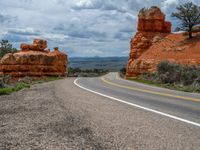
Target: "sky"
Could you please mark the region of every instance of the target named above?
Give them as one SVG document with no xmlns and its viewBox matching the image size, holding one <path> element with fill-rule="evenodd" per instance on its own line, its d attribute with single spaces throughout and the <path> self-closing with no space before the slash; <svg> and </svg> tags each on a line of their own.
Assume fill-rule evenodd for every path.
<svg viewBox="0 0 200 150">
<path fill-rule="evenodd" d="M 13 45 L 13 47 L 19 48 L 21 43 L 29 43 L 31 44 L 34 38 L 40 38 L 48 40 L 49 49 L 58 46 L 60 50 L 66 53 L 71 57 L 90 57 L 97 56 L 101 57 L 114 56 L 128 56 L 130 47 L 129 44 L 130 40 L 134 35 L 137 30 L 137 16 L 140 9 L 144 7 L 159 6 L 166 15 L 167 20 L 172 22 L 174 28 L 177 22 L 169 16 L 175 9 L 179 5 L 185 2 L 191 1 L 200 6 L 200 0 L 0 0 L 0 39 L 8 39 Z"/>
</svg>

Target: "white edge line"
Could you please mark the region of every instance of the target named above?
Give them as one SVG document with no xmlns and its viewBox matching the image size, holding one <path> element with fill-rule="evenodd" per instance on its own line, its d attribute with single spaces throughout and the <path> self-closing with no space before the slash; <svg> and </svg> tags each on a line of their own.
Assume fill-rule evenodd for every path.
<svg viewBox="0 0 200 150">
<path fill-rule="evenodd" d="M 77 81 L 81 78 L 78 78 L 74 80 L 74 84 L 80 88 L 85 90 L 96 94 L 110 99 L 126 104 L 148 111 L 164 116 L 170 118 L 186 123 L 199 127 L 200 127 L 200 124 L 195 122 L 191 121 L 175 116 L 165 113 L 155 110 L 145 107 L 132 103 L 126 101 L 110 96 L 94 91 L 84 87 L 78 84 Z"/>
</svg>

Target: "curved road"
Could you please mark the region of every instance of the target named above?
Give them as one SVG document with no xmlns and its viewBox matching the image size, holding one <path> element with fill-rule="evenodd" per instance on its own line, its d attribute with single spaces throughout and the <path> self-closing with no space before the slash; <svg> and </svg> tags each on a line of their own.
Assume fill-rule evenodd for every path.
<svg viewBox="0 0 200 150">
<path fill-rule="evenodd" d="M 94 78 L 79 78 L 74 81 L 75 84 L 81 88 L 94 93 L 117 101 L 143 109 L 144 111 L 148 111 L 164 117 L 168 117 L 191 125 L 200 127 L 200 94 L 182 92 L 178 91 L 171 90 L 163 88 L 155 87 L 135 82 L 122 79 L 118 76 L 118 73 L 110 73 L 102 77 Z"/>
</svg>

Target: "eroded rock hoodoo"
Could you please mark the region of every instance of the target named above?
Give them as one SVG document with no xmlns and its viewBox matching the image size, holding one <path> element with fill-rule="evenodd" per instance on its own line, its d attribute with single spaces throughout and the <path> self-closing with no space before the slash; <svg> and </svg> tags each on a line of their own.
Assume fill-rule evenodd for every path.
<svg viewBox="0 0 200 150">
<path fill-rule="evenodd" d="M 4 76 L 6 75 L 10 75 L 12 77 L 17 77 L 32 76 L 36 77 L 45 76 L 65 76 L 67 65 L 67 55 L 63 53 L 60 52 L 57 47 L 55 48 L 53 52 L 52 52 L 48 49 L 49 50 L 45 50 L 47 47 L 47 41 L 39 39 L 35 39 L 31 45 L 27 44 L 21 44 L 21 49 L 19 52 L 12 54 L 11 53 L 4 56 L 0 61 L 0 74 Z"/>
<path fill-rule="evenodd" d="M 153 6 L 149 9 L 144 9 L 146 8 L 141 9 L 138 16 L 138 31 L 130 43 L 131 45 L 131 49 L 129 61 L 127 67 L 127 72 L 126 76 L 128 77 L 132 77 L 137 76 L 142 73 L 147 71 L 151 71 L 152 68 L 150 63 L 146 64 L 142 64 L 144 63 L 137 59 L 140 58 L 142 54 L 148 50 L 152 45 L 152 44 L 157 42 L 167 35 L 171 32 L 171 23 L 165 21 L 165 16 L 158 7 Z"/>
<path fill-rule="evenodd" d="M 165 16 L 158 7 L 157 7 L 154 6 L 149 9 L 144 9 L 146 8 L 141 9 L 138 16 L 138 31 L 145 32 L 153 32 L 170 33 L 171 31 L 171 23 L 165 21 Z"/>
</svg>

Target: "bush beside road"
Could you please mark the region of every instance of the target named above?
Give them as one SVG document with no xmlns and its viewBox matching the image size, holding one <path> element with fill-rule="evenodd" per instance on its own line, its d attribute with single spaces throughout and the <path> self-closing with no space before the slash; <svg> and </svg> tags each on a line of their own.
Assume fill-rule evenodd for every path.
<svg viewBox="0 0 200 150">
<path fill-rule="evenodd" d="M 155 73 L 149 74 L 143 74 L 136 78 L 129 78 L 127 79 L 142 83 L 151 85 L 156 86 L 177 90 L 188 92 L 195 92 L 199 93 L 200 91 L 200 68 L 196 66 L 186 66 L 179 64 L 170 63 L 169 61 L 163 61 L 157 65 L 157 70 Z M 119 71 L 120 75 L 123 79 L 125 76 L 126 72 L 125 68 L 124 68 Z"/>
</svg>

